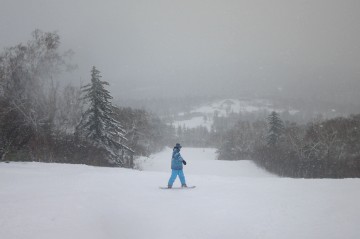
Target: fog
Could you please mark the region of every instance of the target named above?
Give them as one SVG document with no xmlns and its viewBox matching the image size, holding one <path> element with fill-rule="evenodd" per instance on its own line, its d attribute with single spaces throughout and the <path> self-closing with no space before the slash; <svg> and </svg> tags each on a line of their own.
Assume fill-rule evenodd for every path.
<svg viewBox="0 0 360 239">
<path fill-rule="evenodd" d="M 110 83 L 112 94 L 116 97 L 128 98 L 206 96 L 218 95 L 239 97 L 244 96 L 276 96 L 298 98 L 310 98 L 354 103 L 360 100 L 360 2 L 356 0 L 335 0 L 298 1 L 278 0 L 274 1 L 260 0 L 229 0 L 225 1 L 203 0 L 172 0 L 132 1 L 112 0 L 100 1 L 78 0 L 31 0 L 0 0 L 0 49 L 28 40 L 32 31 L 37 28 L 46 31 L 57 31 L 61 37 L 62 50 L 71 49 L 75 52 L 73 60 L 79 68 L 63 80 L 75 83 L 89 81 L 91 68 L 94 64 L 102 73 L 103 79 Z"/>
</svg>

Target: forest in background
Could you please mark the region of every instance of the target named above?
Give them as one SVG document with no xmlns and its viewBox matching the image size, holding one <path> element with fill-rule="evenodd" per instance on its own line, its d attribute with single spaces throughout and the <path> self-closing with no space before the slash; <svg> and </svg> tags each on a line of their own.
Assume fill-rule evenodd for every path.
<svg viewBox="0 0 360 239">
<path fill-rule="evenodd" d="M 180 142 L 186 147 L 211 147 L 218 148 L 218 160 L 237 160 L 252 159 L 261 167 L 280 176 L 312 178 L 329 178 L 360 177 L 360 115 L 341 116 L 329 118 L 313 114 L 320 109 L 331 110 L 334 105 L 321 102 L 311 104 L 295 101 L 291 104 L 302 112 L 295 117 L 284 112 L 278 113 L 242 114 L 230 113 L 226 117 L 214 115 L 212 129 L 201 126 L 196 128 L 174 127 L 170 122 L 174 120 L 174 115 L 180 112 L 188 112 L 196 105 L 200 105 L 217 97 L 193 97 L 164 100 L 147 100 L 148 107 L 144 108 L 143 101 L 112 104 L 111 92 L 106 90 L 108 83 L 101 79 L 100 70 L 94 78 L 94 67 L 91 75 L 89 68 L 88 84 L 84 86 L 76 86 L 72 85 L 60 86 L 58 79 L 63 72 L 71 72 L 77 66 L 71 62 L 72 51 L 60 52 L 60 36 L 56 33 L 35 30 L 30 41 L 5 49 L 0 55 L 0 161 L 29 161 L 71 163 L 78 163 L 101 166 L 134 167 L 134 156 L 148 156 L 152 153 L 160 151 L 166 146 L 172 147 L 176 142 Z M 90 92 L 96 81 L 102 86 L 96 90 L 103 93 L 103 102 L 97 108 L 104 112 L 100 116 L 108 126 L 90 126 L 96 110 L 91 108 L 96 98 L 91 96 Z M 273 100 L 280 107 L 290 104 L 291 100 Z M 345 115 L 348 110 L 356 111 L 357 105 L 353 104 L 339 113 Z M 94 133 L 96 127 L 105 133 Z M 129 107 L 129 103 L 138 107 Z"/>
</svg>

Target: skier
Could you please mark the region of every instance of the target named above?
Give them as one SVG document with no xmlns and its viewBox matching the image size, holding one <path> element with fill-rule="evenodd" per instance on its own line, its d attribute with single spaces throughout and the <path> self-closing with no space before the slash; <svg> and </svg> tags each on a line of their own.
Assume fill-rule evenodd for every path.
<svg viewBox="0 0 360 239">
<path fill-rule="evenodd" d="M 176 145 L 173 149 L 171 165 L 172 173 L 170 178 L 168 182 L 168 188 L 172 188 L 172 186 L 177 176 L 179 176 L 182 186 L 183 187 L 187 187 L 185 180 L 185 177 L 183 171 L 183 164 L 186 165 L 186 161 L 184 160 L 180 154 L 180 149 L 183 147 L 178 143 L 176 143 Z"/>
</svg>

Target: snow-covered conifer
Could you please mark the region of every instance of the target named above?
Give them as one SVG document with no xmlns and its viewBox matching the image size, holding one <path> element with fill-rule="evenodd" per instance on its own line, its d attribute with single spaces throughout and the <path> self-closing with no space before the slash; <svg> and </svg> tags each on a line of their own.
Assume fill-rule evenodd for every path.
<svg viewBox="0 0 360 239">
<path fill-rule="evenodd" d="M 83 114 L 80 122 L 76 129 L 76 134 L 100 149 L 105 151 L 110 162 L 121 166 L 124 164 L 122 156 L 124 150 L 133 151 L 122 143 L 127 140 L 124 136 L 125 132 L 120 124 L 114 117 L 113 107 L 110 101 L 112 98 L 108 90 L 105 89 L 105 85 L 109 85 L 108 82 L 100 80 L 101 76 L 99 71 L 94 66 L 91 71 L 91 83 L 83 87 L 82 91 L 84 95 L 83 99 L 87 101 L 89 105 L 87 110 Z"/>
</svg>

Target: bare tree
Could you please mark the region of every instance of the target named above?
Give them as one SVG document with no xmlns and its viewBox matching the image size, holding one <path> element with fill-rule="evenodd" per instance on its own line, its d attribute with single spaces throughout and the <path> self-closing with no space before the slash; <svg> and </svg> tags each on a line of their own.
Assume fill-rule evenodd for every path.
<svg viewBox="0 0 360 239">
<path fill-rule="evenodd" d="M 32 34 L 32 39 L 25 44 L 19 44 L 13 47 L 7 48 L 0 56 L 0 99 L 5 107 L 0 112 L 2 119 L 1 135 L 3 142 L 15 142 L 9 138 L 21 138 L 21 135 L 14 137 L 14 133 L 23 134 L 24 130 L 29 133 L 20 141 L 33 139 L 37 141 L 38 136 L 45 133 L 49 135 L 53 124 L 56 112 L 56 105 L 58 93 L 58 87 L 54 80 L 57 75 L 63 70 L 71 68 L 66 62 L 67 54 L 59 54 L 60 37 L 57 33 L 43 32 L 39 30 L 35 30 Z M 2 133 L 11 131 L 11 134 Z M 5 148 L 10 148 L 8 143 Z M 32 145 L 36 148 L 36 142 Z M 48 142 L 45 138 L 43 141 Z"/>
</svg>

